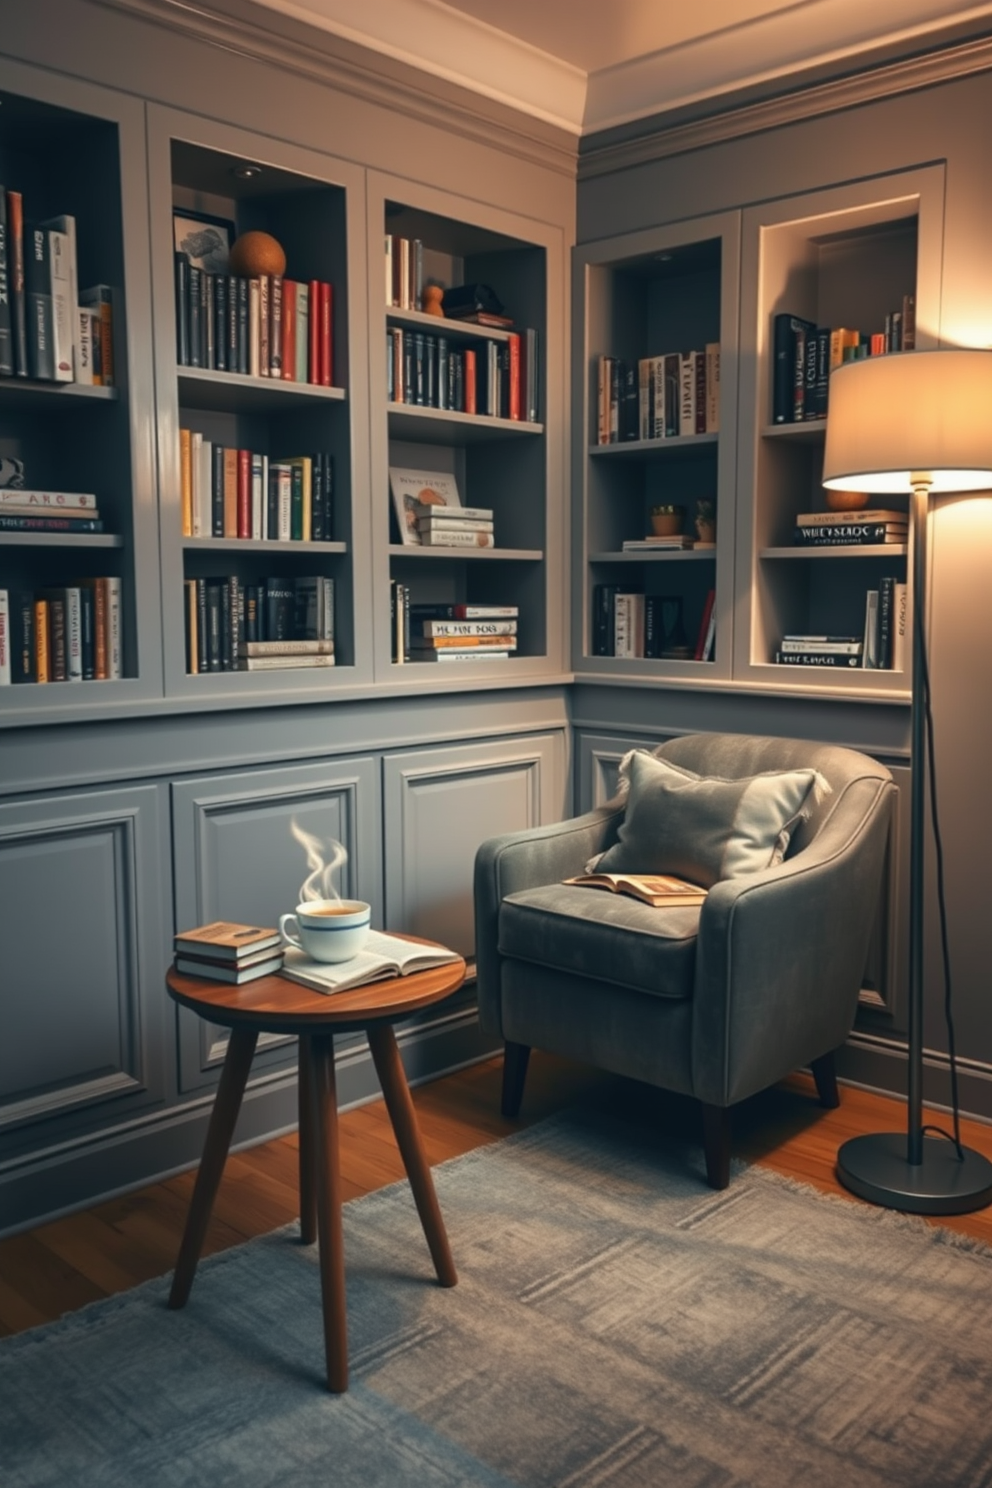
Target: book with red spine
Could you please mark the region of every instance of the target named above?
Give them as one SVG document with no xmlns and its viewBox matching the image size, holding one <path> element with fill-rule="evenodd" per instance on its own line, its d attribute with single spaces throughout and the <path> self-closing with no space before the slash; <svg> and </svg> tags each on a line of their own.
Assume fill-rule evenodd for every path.
<svg viewBox="0 0 992 1488">
<path fill-rule="evenodd" d="M 464 351 L 464 412 L 472 414 L 476 413 L 476 390 L 477 386 L 476 373 L 476 353 L 474 349 L 469 348 Z"/>
<path fill-rule="evenodd" d="M 238 538 L 252 538 L 252 508 L 251 451 L 247 449 L 237 449 L 236 525 Z"/>
<path fill-rule="evenodd" d="M 319 337 L 319 384 L 328 387 L 332 385 L 332 285 L 328 282 L 320 282 L 319 289 L 320 294 Z"/>
<path fill-rule="evenodd" d="M 522 420 L 521 351 L 521 336 L 516 332 L 509 334 L 508 341 L 509 367 L 508 380 L 508 405 L 506 412 L 511 420 Z"/>
<path fill-rule="evenodd" d="M 308 286 L 309 316 L 308 321 L 309 342 L 308 353 L 308 383 L 317 385 L 320 381 L 320 358 L 319 354 L 320 340 L 320 288 L 319 281 L 311 280 Z"/>
<path fill-rule="evenodd" d="M 296 301 L 297 293 L 303 288 L 296 281 L 282 279 L 281 359 L 281 376 L 283 380 L 295 380 L 296 359 L 297 307 Z"/>
</svg>

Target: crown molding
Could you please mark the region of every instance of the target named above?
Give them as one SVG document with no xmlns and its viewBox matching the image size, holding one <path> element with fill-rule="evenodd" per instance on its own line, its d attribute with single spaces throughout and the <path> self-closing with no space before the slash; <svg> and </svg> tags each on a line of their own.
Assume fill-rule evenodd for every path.
<svg viewBox="0 0 992 1488">
<path fill-rule="evenodd" d="M 88 0 L 92 4 L 129 15 L 230 53 L 258 61 L 436 127 L 441 116 L 446 129 L 575 180 L 578 129 L 561 126 L 435 72 L 426 87 L 424 69 L 289 14 L 289 3 L 281 10 L 247 0 L 116 0 Z"/>
<path fill-rule="evenodd" d="M 679 108 L 627 127 L 586 137 L 581 143 L 578 173 L 580 181 L 651 163 L 655 161 L 835 112 L 982 72 L 992 70 L 992 35 L 952 43 L 919 56 L 883 61 L 846 76 L 822 78 L 824 67 L 808 70 L 803 81 L 793 77 L 794 86 L 771 96 L 752 96 L 759 89 L 735 91 L 736 105 L 725 97 L 722 109 L 715 98 L 695 108 Z"/>
</svg>

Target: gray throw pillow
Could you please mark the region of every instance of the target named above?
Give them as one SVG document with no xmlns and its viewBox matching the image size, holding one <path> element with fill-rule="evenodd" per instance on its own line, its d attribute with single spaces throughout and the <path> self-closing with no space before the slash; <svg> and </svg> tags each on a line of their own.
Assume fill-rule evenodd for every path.
<svg viewBox="0 0 992 1488">
<path fill-rule="evenodd" d="M 586 865 L 589 872 L 672 874 L 708 888 L 720 880 L 750 874 L 783 860 L 795 825 L 809 814 L 812 805 L 831 789 L 825 778 L 813 769 L 798 769 L 734 779 L 701 776 L 642 750 L 633 750 L 620 762 L 620 791 L 626 790 L 625 814 L 616 843 Z"/>
</svg>

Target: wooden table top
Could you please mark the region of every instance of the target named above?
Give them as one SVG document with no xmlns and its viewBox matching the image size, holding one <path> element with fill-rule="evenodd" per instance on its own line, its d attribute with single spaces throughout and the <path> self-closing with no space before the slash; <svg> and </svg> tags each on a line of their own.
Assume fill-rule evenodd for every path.
<svg viewBox="0 0 992 1488">
<path fill-rule="evenodd" d="M 214 1023 L 227 1027 L 246 1026 L 262 1031 L 295 1034 L 309 1032 L 328 1033 L 366 1027 L 372 1023 L 403 1018 L 457 991 L 464 979 L 467 966 L 460 956 L 456 961 L 405 976 L 387 978 L 333 994 L 323 994 L 275 973 L 239 985 L 182 975 L 171 967 L 166 974 L 167 989 L 175 1001 Z"/>
</svg>

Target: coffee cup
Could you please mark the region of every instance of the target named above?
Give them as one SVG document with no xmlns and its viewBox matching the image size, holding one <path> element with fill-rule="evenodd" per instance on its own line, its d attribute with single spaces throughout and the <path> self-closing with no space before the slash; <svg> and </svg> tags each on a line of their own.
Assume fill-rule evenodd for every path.
<svg viewBox="0 0 992 1488">
<path fill-rule="evenodd" d="M 311 959 L 326 963 L 335 963 L 349 960 L 361 950 L 368 936 L 371 912 L 369 903 L 353 900 L 311 900 L 297 906 L 295 912 L 283 914 L 279 921 L 280 934 L 286 943 L 304 951 Z"/>
</svg>

